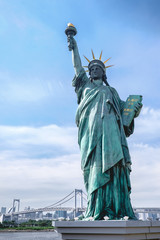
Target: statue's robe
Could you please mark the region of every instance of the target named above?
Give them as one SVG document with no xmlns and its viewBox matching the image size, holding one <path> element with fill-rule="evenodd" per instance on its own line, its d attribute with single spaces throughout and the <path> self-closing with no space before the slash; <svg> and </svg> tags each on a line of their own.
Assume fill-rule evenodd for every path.
<svg viewBox="0 0 160 240">
<path fill-rule="evenodd" d="M 78 133 L 78 141 L 81 153 L 81 165 L 84 175 L 84 181 L 88 196 L 88 204 L 85 218 L 92 217 L 95 219 L 103 219 L 104 216 L 108 216 L 111 219 L 119 219 L 125 216 L 129 216 L 131 219 L 135 218 L 131 205 L 129 196 L 131 188 L 129 175 L 131 170 L 131 160 L 126 139 L 126 135 L 128 136 L 134 131 L 133 121 L 129 128 L 124 130 L 121 114 L 123 110 L 124 102 L 119 97 L 115 89 L 109 86 L 104 86 L 102 81 L 96 80 L 92 82 L 90 80 L 87 76 L 84 70 L 80 72 L 80 74 L 73 79 L 73 85 L 77 94 L 78 104 L 79 104 L 76 115 L 76 122 L 79 130 Z"/>
</svg>

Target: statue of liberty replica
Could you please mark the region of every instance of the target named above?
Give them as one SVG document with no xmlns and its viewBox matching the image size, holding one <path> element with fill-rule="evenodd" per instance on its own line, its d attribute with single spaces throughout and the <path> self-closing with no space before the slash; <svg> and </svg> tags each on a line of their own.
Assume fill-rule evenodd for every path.
<svg viewBox="0 0 160 240">
<path fill-rule="evenodd" d="M 76 122 L 78 129 L 78 143 L 80 147 L 81 155 L 81 166 L 83 173 L 85 186 L 88 197 L 87 209 L 85 215 L 84 220 L 94 219 L 95 220 L 102 220 L 106 217 L 111 220 L 117 220 L 126 216 L 130 219 L 136 220 L 130 201 L 131 185 L 130 181 L 131 161 L 126 137 L 128 137 L 134 132 L 134 118 L 138 116 L 142 105 L 142 96 L 138 95 L 130 95 L 125 102 L 121 100 L 116 90 L 107 83 L 106 69 L 113 65 L 107 66 L 105 65 L 109 59 L 103 62 L 102 59 L 102 51 L 98 60 L 96 59 L 92 50 L 93 61 L 85 57 L 88 62 L 87 70 L 89 73 L 89 78 L 86 73 L 86 72 L 82 66 L 77 44 L 74 38 L 77 32 L 77 31 L 73 24 L 69 24 L 65 31 L 67 37 L 69 50 L 72 51 L 72 59 L 75 72 L 75 76 L 72 83 L 77 95 L 78 107 L 76 114 Z"/>
</svg>

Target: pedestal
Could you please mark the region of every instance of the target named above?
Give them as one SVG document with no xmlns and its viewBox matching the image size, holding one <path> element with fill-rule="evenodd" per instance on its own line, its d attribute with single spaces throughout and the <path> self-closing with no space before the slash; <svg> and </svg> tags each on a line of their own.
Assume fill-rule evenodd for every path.
<svg viewBox="0 0 160 240">
<path fill-rule="evenodd" d="M 160 221 L 130 221 L 120 220 L 118 221 L 114 220 L 111 220 L 107 221 L 58 221 L 54 222 L 54 226 L 55 226 L 58 232 L 62 234 L 62 239 L 65 240 L 142 240 L 146 239 L 155 240 L 160 240 Z"/>
</svg>

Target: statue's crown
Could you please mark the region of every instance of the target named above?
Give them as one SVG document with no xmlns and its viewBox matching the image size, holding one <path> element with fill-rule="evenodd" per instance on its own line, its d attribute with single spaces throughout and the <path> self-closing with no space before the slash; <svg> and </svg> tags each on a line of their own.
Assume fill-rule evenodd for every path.
<svg viewBox="0 0 160 240">
<path fill-rule="evenodd" d="M 105 73 L 106 69 L 107 68 L 114 66 L 112 65 L 105 66 L 105 63 L 109 60 L 111 59 L 109 57 L 106 61 L 102 62 L 101 60 L 102 56 L 102 50 L 99 58 L 100 59 L 96 59 L 94 54 L 93 51 L 94 50 L 90 50 L 92 51 L 92 54 L 93 60 L 90 61 L 87 57 L 84 56 L 87 61 L 89 62 L 88 66 L 84 66 L 85 68 L 89 68 L 88 69 L 86 72 L 90 70 L 92 66 L 96 65 L 100 66 L 103 70 Z"/>
</svg>

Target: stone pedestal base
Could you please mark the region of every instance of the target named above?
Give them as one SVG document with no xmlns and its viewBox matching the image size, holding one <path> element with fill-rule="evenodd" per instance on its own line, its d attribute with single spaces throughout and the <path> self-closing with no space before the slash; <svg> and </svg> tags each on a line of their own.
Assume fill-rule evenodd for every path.
<svg viewBox="0 0 160 240">
<path fill-rule="evenodd" d="M 58 221 L 53 223 L 53 224 L 56 228 L 58 232 L 62 234 L 62 239 L 65 240 L 142 240 L 146 239 L 155 240 L 160 240 L 160 221 L 128 221 L 122 220 L 117 221 L 115 220 L 112 220 L 108 221 Z"/>
</svg>

